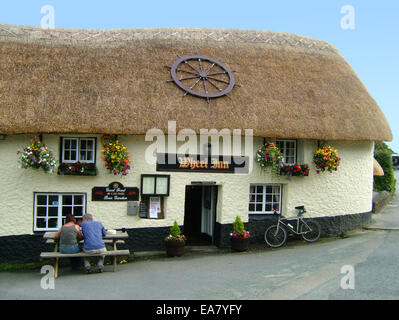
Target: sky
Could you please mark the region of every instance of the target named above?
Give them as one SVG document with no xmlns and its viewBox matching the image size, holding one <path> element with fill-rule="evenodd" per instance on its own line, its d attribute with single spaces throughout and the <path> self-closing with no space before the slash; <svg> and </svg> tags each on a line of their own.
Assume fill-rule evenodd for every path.
<svg viewBox="0 0 399 320">
<path fill-rule="evenodd" d="M 334 45 L 348 62 L 365 85 L 384 113 L 391 127 L 394 138 L 388 145 L 399 154 L 399 82 L 397 77 L 399 69 L 398 55 L 399 49 L 399 1 L 395 0 L 278 0 L 248 0 L 244 1 L 228 0 L 213 0 L 189 1 L 165 0 L 161 1 L 147 0 L 110 0 L 106 1 L 98 0 L 1 0 L 0 5 L 0 24 L 8 24 L 34 26 L 48 25 L 52 23 L 55 28 L 100 29 L 175 27 L 217 28 L 232 29 L 267 30 L 293 33 L 327 41 Z M 46 6 L 54 8 L 52 21 L 48 19 L 50 13 Z"/>
</svg>

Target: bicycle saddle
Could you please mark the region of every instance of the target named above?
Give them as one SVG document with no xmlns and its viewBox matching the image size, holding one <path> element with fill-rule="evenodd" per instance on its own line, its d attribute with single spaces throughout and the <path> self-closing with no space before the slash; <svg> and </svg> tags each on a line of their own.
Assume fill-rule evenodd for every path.
<svg viewBox="0 0 399 320">
<path fill-rule="evenodd" d="M 304 205 L 300 206 L 296 206 L 295 209 L 300 210 L 305 210 Z"/>
</svg>

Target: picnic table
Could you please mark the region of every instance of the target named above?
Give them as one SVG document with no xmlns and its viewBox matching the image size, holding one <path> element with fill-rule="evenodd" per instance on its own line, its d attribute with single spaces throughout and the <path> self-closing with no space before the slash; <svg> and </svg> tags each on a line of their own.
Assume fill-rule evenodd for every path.
<svg viewBox="0 0 399 320">
<path fill-rule="evenodd" d="M 124 240 L 128 238 L 129 236 L 127 232 L 116 231 L 116 233 L 109 233 L 107 232 L 106 236 L 103 236 L 103 240 L 105 244 L 111 244 L 113 249 L 100 254 L 95 254 L 82 252 L 70 254 L 66 254 L 58 252 L 58 239 L 55 239 L 55 232 L 48 232 L 44 233 L 43 237 L 46 241 L 46 243 L 55 243 L 54 252 L 42 252 L 40 255 L 41 258 L 55 258 L 55 277 L 58 278 L 58 266 L 60 258 L 85 257 L 104 255 L 107 256 L 113 256 L 113 270 L 115 273 L 117 266 L 116 257 L 124 255 L 131 255 L 129 250 L 117 250 L 117 244 L 123 244 L 126 242 Z M 84 239 L 79 242 L 84 244 Z"/>
</svg>

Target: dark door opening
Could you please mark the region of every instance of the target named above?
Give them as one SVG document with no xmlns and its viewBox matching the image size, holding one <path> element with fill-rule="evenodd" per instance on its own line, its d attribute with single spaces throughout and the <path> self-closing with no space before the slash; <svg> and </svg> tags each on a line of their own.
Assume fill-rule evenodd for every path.
<svg viewBox="0 0 399 320">
<path fill-rule="evenodd" d="M 185 199 L 184 231 L 187 238 L 187 245 L 208 245 L 213 243 L 213 235 L 216 218 L 217 187 L 218 186 L 186 186 Z"/>
</svg>

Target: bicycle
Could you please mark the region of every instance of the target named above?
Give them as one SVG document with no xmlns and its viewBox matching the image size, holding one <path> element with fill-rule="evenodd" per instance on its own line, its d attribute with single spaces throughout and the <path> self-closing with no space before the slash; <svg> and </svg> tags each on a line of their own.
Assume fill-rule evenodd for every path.
<svg viewBox="0 0 399 320">
<path fill-rule="evenodd" d="M 294 208 L 298 210 L 297 217 L 291 218 L 285 218 L 274 209 L 274 214 L 278 214 L 278 219 L 277 224 L 271 226 L 266 229 L 264 237 L 267 244 L 271 247 L 276 248 L 280 247 L 286 243 L 287 237 L 287 231 L 296 235 L 300 235 L 305 241 L 309 242 L 313 242 L 317 241 L 320 237 L 321 233 L 321 228 L 318 222 L 314 220 L 304 220 L 302 216 L 306 211 L 304 206 L 298 206 Z M 296 220 L 296 228 L 289 223 L 289 221 L 293 221 Z"/>
</svg>

